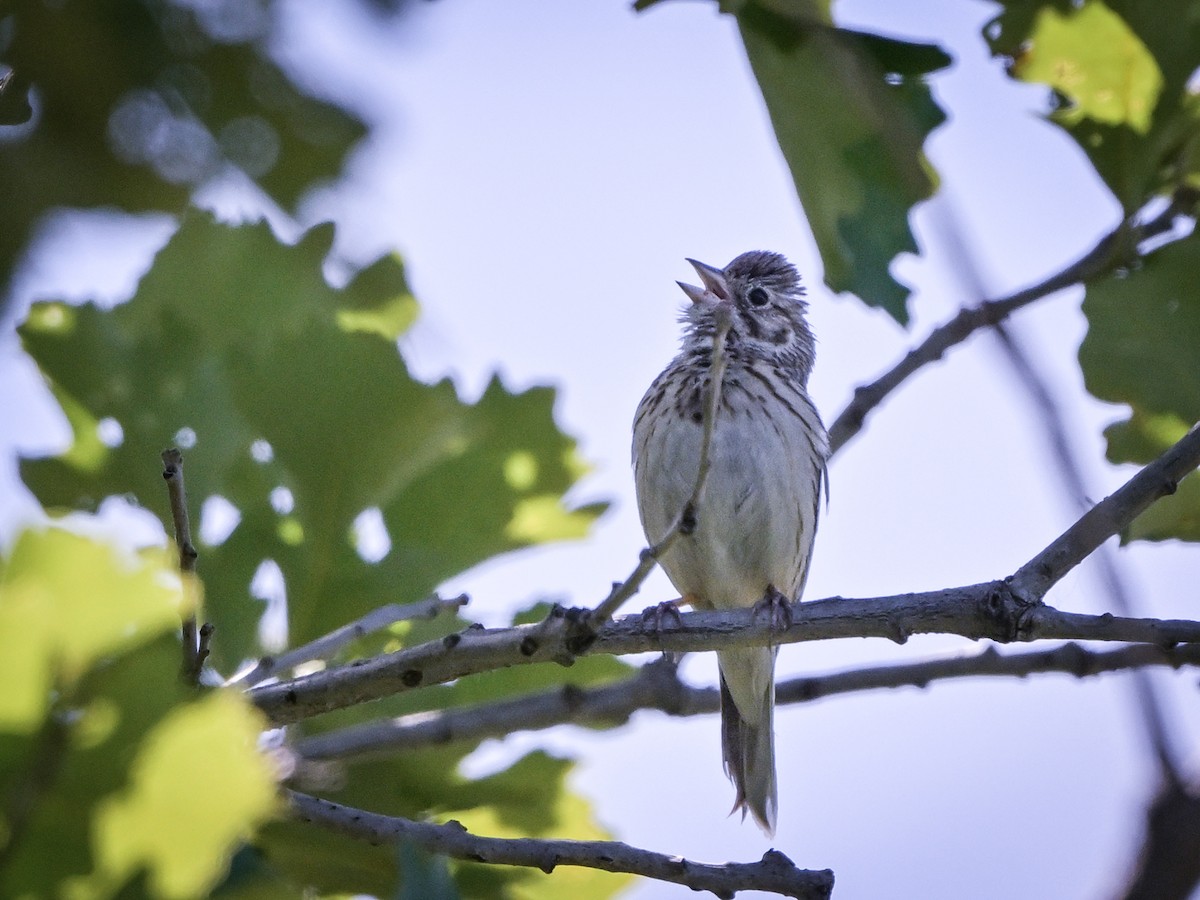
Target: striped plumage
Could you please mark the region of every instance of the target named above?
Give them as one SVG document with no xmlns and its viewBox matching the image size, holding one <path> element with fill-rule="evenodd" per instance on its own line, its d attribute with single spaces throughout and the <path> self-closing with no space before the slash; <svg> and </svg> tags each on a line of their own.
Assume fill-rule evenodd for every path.
<svg viewBox="0 0 1200 900">
<path fill-rule="evenodd" d="M 814 358 L 814 339 L 805 317 L 806 304 L 796 269 L 780 254 L 756 251 L 742 254 L 721 270 L 690 260 L 705 286 L 680 285 L 692 301 L 683 318 L 686 328 L 681 352 L 652 384 L 640 403 L 634 422 L 633 459 L 640 517 L 650 543 L 658 542 L 674 523 L 695 486 L 712 353 L 715 307 L 730 304 L 732 325 L 726 339 L 726 367 L 710 451 L 711 467 L 693 533 L 678 540 L 660 563 L 681 595 L 700 609 L 722 609 L 753 606 L 773 589 L 798 601 L 807 576 L 828 449 L 825 429 L 806 389 Z M 724 765 L 737 791 L 734 810 L 749 811 L 768 834 L 773 834 L 778 806 L 773 746 L 774 648 L 749 648 L 719 652 Z"/>
</svg>

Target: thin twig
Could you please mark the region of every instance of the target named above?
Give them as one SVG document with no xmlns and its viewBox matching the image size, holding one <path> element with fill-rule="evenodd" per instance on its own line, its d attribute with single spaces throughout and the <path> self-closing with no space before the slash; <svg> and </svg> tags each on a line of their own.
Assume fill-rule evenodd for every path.
<svg viewBox="0 0 1200 900">
<path fill-rule="evenodd" d="M 793 605 L 793 626 L 779 630 L 749 609 L 690 613 L 647 631 L 638 616 L 626 617 L 603 628 L 583 647 L 571 643 L 580 617 L 586 620 L 588 612 L 557 610 L 540 623 L 503 629 L 472 629 L 398 652 L 251 690 L 250 697 L 278 725 L 400 692 L 490 670 L 545 661 L 568 663 L 581 653 L 619 654 L 659 650 L 678 651 L 711 650 L 846 637 L 880 636 L 903 642 L 911 633 L 952 633 L 975 639 L 989 638 L 1003 642 L 1044 638 L 1159 643 L 1200 642 L 1200 622 L 1072 614 L 1041 605 L 1043 596 L 1062 576 L 1200 464 L 1200 427 L 1193 430 L 1085 515 L 1007 580 L 935 591 L 872 599 L 834 599 Z"/>
<path fill-rule="evenodd" d="M 568 685 L 507 700 L 468 707 L 432 710 L 316 734 L 299 740 L 291 747 L 299 756 L 312 760 L 352 760 L 456 742 L 476 743 L 484 739 L 568 724 L 615 727 L 625 723 L 637 712 L 651 709 L 681 718 L 718 712 L 720 695 L 716 688 L 689 686 L 678 677 L 676 664 L 668 657 L 661 657 L 621 680 L 592 689 Z M 1046 673 L 1065 673 L 1079 678 L 1152 666 L 1180 667 L 1200 665 L 1200 643 L 1166 647 L 1140 643 L 1108 651 L 1094 651 L 1072 642 L 1044 650 L 1001 654 L 992 644 L 977 653 L 956 655 L 910 663 L 871 666 L 819 675 L 800 676 L 782 680 L 776 686 L 776 703 L 781 706 L 811 702 L 839 694 L 905 687 L 924 688 L 936 681 L 976 677 L 1019 678 Z"/>
<path fill-rule="evenodd" d="M 1038 300 L 1112 269 L 1136 256 L 1139 243 L 1170 231 L 1177 217 L 1193 213 L 1197 198 L 1190 192 L 1180 190 L 1165 209 L 1145 223 L 1138 225 L 1124 221 L 1102 239 L 1085 255 L 1059 272 L 1030 287 L 1005 297 L 984 301 L 976 306 L 962 309 L 951 319 L 935 329 L 890 370 L 871 383 L 857 388 L 849 404 L 834 421 L 829 430 L 830 455 L 835 454 L 861 430 L 869 413 L 906 380 L 925 366 L 940 359 L 948 350 L 961 343 L 981 328 L 998 324 L 1018 310 Z"/>
<path fill-rule="evenodd" d="M 714 323 L 713 345 L 709 377 L 710 386 L 703 415 L 702 436 L 696 480 L 692 493 L 669 530 L 658 542 L 640 552 L 638 565 L 625 581 L 614 583 L 610 594 L 592 613 L 586 624 L 594 630 L 607 622 L 623 604 L 637 592 L 656 564 L 681 535 L 691 533 L 696 526 L 696 519 L 711 466 L 710 448 L 721 399 L 724 375 L 727 364 L 726 339 L 732 324 L 732 312 L 727 302 L 721 302 L 713 309 Z"/>
<path fill-rule="evenodd" d="M 457 821 L 435 824 L 376 814 L 290 791 L 286 794 L 294 818 L 320 825 L 347 836 L 377 844 L 411 841 L 426 851 L 473 862 L 532 867 L 549 873 L 559 866 L 580 866 L 612 872 L 633 874 L 712 893 L 720 897 L 732 897 L 740 890 L 759 890 L 804 900 L 830 897 L 834 879 L 831 870 L 801 870 L 783 854 L 770 849 L 758 863 L 707 864 L 635 848 L 621 842 L 491 838 L 471 834 Z"/>
<path fill-rule="evenodd" d="M 446 611 L 455 612 L 470 601 L 466 593 L 447 599 L 435 594 L 422 600 L 407 604 L 389 604 L 371 611 L 360 618 L 306 644 L 276 656 L 262 657 L 253 668 L 230 679 L 228 683 L 251 687 L 303 663 L 318 659 L 329 659 L 341 648 L 354 641 L 398 622 L 416 619 L 431 619 Z"/>
<path fill-rule="evenodd" d="M 176 447 L 162 451 L 163 477 L 166 482 L 174 529 L 175 541 L 179 551 L 179 565 L 183 578 L 183 590 L 190 595 L 189 612 L 182 621 L 182 656 L 181 675 L 189 684 L 198 684 L 203 665 L 208 655 L 208 640 L 211 636 L 211 626 L 206 626 L 207 632 L 203 641 L 197 627 L 199 607 L 199 597 L 194 578 L 198 553 L 192 542 L 183 469 L 183 455 Z"/>
</svg>

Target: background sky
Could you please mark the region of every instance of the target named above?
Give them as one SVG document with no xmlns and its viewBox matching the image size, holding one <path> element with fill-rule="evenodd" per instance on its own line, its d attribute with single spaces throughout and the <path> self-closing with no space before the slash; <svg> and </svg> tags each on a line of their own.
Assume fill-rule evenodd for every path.
<svg viewBox="0 0 1200 900">
<path fill-rule="evenodd" d="M 424 313 L 402 350 L 421 377 L 453 376 L 464 396 L 475 397 L 495 370 L 511 389 L 554 383 L 560 391 L 555 415 L 594 469 L 571 496 L 613 503 L 588 540 L 505 557 L 454 579 L 446 589 L 473 595 L 468 614 L 495 625 L 538 598 L 592 606 L 633 567 L 642 544 L 629 466 L 630 420 L 643 391 L 677 350 L 687 256 L 720 266 L 749 248 L 784 251 L 805 275 L 819 352 L 810 392 L 830 423 L 858 385 L 882 373 L 933 326 L 979 298 L 956 276 L 962 253 L 939 236 L 957 227 L 992 297 L 1032 284 L 1077 258 L 1116 223 L 1119 211 L 1073 144 L 1039 117 L 1046 93 L 1009 81 L 979 36 L 994 7 L 962 2 L 840 2 L 839 22 L 943 44 L 957 64 L 932 82 L 950 117 L 926 148 L 942 180 L 942 195 L 913 216 L 925 256 L 898 260 L 893 270 L 915 288 L 912 331 L 821 284 L 820 263 L 733 24 L 709 3 L 665 3 L 640 16 L 616 0 L 578 4 L 468 0 L 416 5 L 398 20 L 375 16 L 353 0 L 285 4 L 279 55 L 303 82 L 357 110 L 375 126 L 342 180 L 308 199 L 301 224 L 335 220 L 341 261 L 355 267 L 389 251 L 402 253 Z M 769 844 L 752 824 L 724 817 L 734 795 L 721 770 L 717 719 L 640 714 L 630 727 L 597 735 L 565 727 L 487 745 L 469 763 L 483 772 L 540 745 L 579 756 L 574 782 L 618 838 L 638 846 L 708 861 L 754 860 L 773 845 L 802 866 L 835 869 L 838 898 L 1092 898 L 1110 895 L 1133 864 L 1154 774 L 1127 677 L 1040 676 L 1019 681 L 971 681 L 832 699 L 779 711 L 780 833 Z M 896 393 L 831 466 L 831 501 L 821 525 L 806 596 L 874 596 L 972 583 L 1009 574 L 1074 521 L 1074 507 L 1057 482 L 1039 422 L 990 335 L 978 335 Z M 39 296 L 126 298 L 170 230 L 164 218 L 125 219 L 102 211 L 54 217 L 19 280 L 20 310 Z M 1074 289 L 1017 315 L 1012 326 L 1052 384 L 1083 455 L 1092 499 L 1100 499 L 1132 474 L 1104 462 L 1100 429 L 1123 413 L 1085 395 L 1074 356 L 1086 328 Z M 14 452 L 57 452 L 69 433 L 30 362 L 22 357 L 8 324 L 0 341 L 0 528 L 7 539 L 37 508 L 15 477 Z M 1163 544 L 1120 551 L 1141 615 L 1194 617 L 1198 550 Z M 787 646 L 778 657 L 780 677 L 979 650 L 959 638 L 915 637 L 903 646 L 868 639 Z M 1157 673 L 1182 759 L 1199 771 L 1195 673 Z M 1106 612 L 1098 582 L 1086 564 L 1057 586 L 1047 601 L 1071 612 Z M 257 201 L 226 185 L 204 196 L 225 211 L 257 209 Z M 638 900 L 695 896 L 684 888 L 644 881 L 626 895 Z M 674 595 L 665 577 L 656 573 L 627 612 Z M 698 684 L 715 684 L 715 660 L 689 658 L 684 675 Z M 145 531 L 147 519 L 111 509 L 106 519 L 127 536 Z"/>
</svg>

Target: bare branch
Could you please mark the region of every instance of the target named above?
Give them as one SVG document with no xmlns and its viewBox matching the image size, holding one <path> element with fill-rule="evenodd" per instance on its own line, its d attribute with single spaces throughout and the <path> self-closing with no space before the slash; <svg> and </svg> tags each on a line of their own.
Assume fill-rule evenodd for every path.
<svg viewBox="0 0 1200 900">
<path fill-rule="evenodd" d="M 290 791 L 286 794 L 294 817 L 302 821 L 314 823 L 344 835 L 376 844 L 410 841 L 429 852 L 480 863 L 533 867 L 549 873 L 559 866 L 582 866 L 606 871 L 632 874 L 710 892 L 721 898 L 731 898 L 742 890 L 759 890 L 804 900 L 830 897 L 834 879 L 831 870 L 802 870 L 780 852 L 770 849 L 758 863 L 707 864 L 635 848 L 621 842 L 491 838 L 471 834 L 460 823 L 432 824 L 371 813 Z"/>
<path fill-rule="evenodd" d="M 1038 600 L 1069 571 L 1111 537 L 1117 534 L 1160 497 L 1174 493 L 1180 480 L 1200 465 L 1200 426 L 1194 426 L 1187 434 L 1152 463 L 1148 464 L 1119 489 L 1089 510 L 1058 538 L 1016 572 L 1011 581 L 1014 592 L 1021 597 Z"/>
<path fill-rule="evenodd" d="M 1045 638 L 1167 644 L 1200 641 L 1200 622 L 1072 614 L 1041 605 L 1041 598 L 1059 578 L 1200 464 L 1200 427 L 1195 429 L 1086 514 L 1010 579 L 936 591 L 870 599 L 830 599 L 795 605 L 790 628 L 775 629 L 752 609 L 694 612 L 646 631 L 639 616 L 625 616 L 579 643 L 579 631 L 589 620 L 589 611 L 557 609 L 541 623 L 502 629 L 471 628 L 437 641 L 250 691 L 250 697 L 277 725 L 395 693 L 495 669 L 553 660 L 567 665 L 582 652 L 619 654 L 657 650 L 694 651 L 849 637 L 885 637 L 902 642 L 912 633 L 952 633 L 975 639 L 988 638 L 1002 642 Z"/>
<path fill-rule="evenodd" d="M 704 411 L 703 428 L 696 481 L 692 494 L 669 531 L 656 544 L 640 552 L 638 566 L 624 582 L 615 583 L 608 597 L 593 611 L 586 624 L 591 629 L 599 627 L 609 620 L 620 607 L 639 590 L 641 585 L 653 570 L 658 559 L 667 552 L 678 538 L 693 531 L 696 524 L 695 519 L 711 467 L 710 450 L 712 437 L 721 398 L 723 379 L 727 361 L 725 349 L 726 339 L 732 324 L 732 315 L 729 305 L 722 303 L 715 307 L 713 345 L 709 377 L 710 386 Z"/>
<path fill-rule="evenodd" d="M 304 759 L 347 759 L 466 740 L 475 741 L 519 731 L 537 730 L 568 722 L 613 725 L 624 724 L 635 711 L 652 708 L 682 716 L 714 712 L 718 707 L 717 690 L 687 686 L 677 677 L 677 667 L 669 657 L 663 657 L 637 669 L 631 676 L 601 687 L 589 688 L 567 685 L 507 700 L 468 707 L 432 710 L 381 721 L 375 721 L 301 738 L 291 748 Z"/>
<path fill-rule="evenodd" d="M 1180 191 L 1163 211 L 1145 223 L 1134 225 L 1124 221 L 1077 261 L 1037 284 L 1006 297 L 983 301 L 978 306 L 962 308 L 952 319 L 935 329 L 894 367 L 874 381 L 857 389 L 852 400 L 828 429 L 831 457 L 861 430 L 869 413 L 906 380 L 926 365 L 941 359 L 946 352 L 964 341 L 981 328 L 998 324 L 1019 309 L 1068 287 L 1094 277 L 1136 257 L 1138 244 L 1169 231 L 1177 217 L 1192 213 L 1197 198 L 1189 191 Z"/>
<path fill-rule="evenodd" d="M 386 753 L 501 736 L 517 731 L 539 730 L 567 723 L 614 726 L 625 724 L 636 711 L 655 710 L 680 717 L 717 713 L 720 698 L 716 688 L 690 686 L 678 678 L 676 664 L 667 656 L 641 667 L 633 676 L 593 689 L 568 685 L 504 701 L 459 708 L 433 710 L 327 732 L 300 739 L 291 749 L 306 759 L 358 759 Z M 1004 654 L 991 645 L 976 654 L 956 655 L 910 663 L 871 666 L 820 675 L 800 676 L 780 681 L 775 688 L 778 705 L 805 703 L 844 693 L 904 687 L 926 687 L 934 681 L 976 677 L 1023 678 L 1033 674 L 1064 673 L 1079 678 L 1152 666 L 1200 666 L 1200 643 L 1166 647 L 1141 643 L 1109 651 L 1094 651 L 1072 642 L 1046 650 Z"/>
<path fill-rule="evenodd" d="M 181 672 L 183 679 L 191 684 L 198 684 L 203 665 L 208 655 L 208 644 L 213 629 L 207 624 L 203 639 L 197 627 L 199 595 L 191 575 L 195 574 L 198 552 L 192 542 L 183 470 L 183 455 L 176 447 L 162 451 L 163 477 L 166 482 L 173 523 L 175 540 L 179 553 L 179 566 L 183 575 L 183 590 L 189 594 L 191 612 L 182 620 L 182 643 L 183 657 Z"/>
<path fill-rule="evenodd" d="M 229 684 L 255 685 L 306 662 L 316 659 L 327 659 L 347 644 L 398 622 L 421 618 L 430 620 L 445 611 L 455 612 L 470 601 L 466 593 L 445 600 L 435 593 L 423 600 L 408 604 L 389 604 L 371 611 L 364 616 L 302 646 L 273 657 L 264 657 L 251 669 L 230 679 Z"/>
<path fill-rule="evenodd" d="M 1003 642 L 1045 639 L 1115 641 L 1159 645 L 1200 642 L 1200 622 L 1075 614 L 1018 599 L 1003 581 L 943 590 L 869 599 L 832 598 L 795 605 L 792 625 L 779 631 L 751 609 L 692 612 L 648 630 L 639 616 L 622 616 L 601 630 L 585 653 L 623 654 L 661 650 L 685 652 L 856 637 L 879 637 L 901 642 L 914 633 L 940 633 Z M 501 668 L 575 658 L 569 649 L 567 626 L 546 628 L 541 624 L 501 629 L 469 629 L 447 640 L 431 642 L 383 656 L 251 690 L 250 698 L 274 724 L 280 725 L 409 690 Z"/>
</svg>

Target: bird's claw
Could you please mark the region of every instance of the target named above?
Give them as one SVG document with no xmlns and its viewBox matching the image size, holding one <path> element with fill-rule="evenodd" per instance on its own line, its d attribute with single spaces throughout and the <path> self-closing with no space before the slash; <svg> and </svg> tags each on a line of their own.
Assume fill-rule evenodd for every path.
<svg viewBox="0 0 1200 900">
<path fill-rule="evenodd" d="M 674 624 L 678 626 L 682 625 L 682 620 L 679 608 L 681 600 L 662 601 L 643 610 L 640 616 L 640 624 L 643 631 L 653 631 L 656 635 L 662 632 L 665 619 L 670 618 Z"/>
<path fill-rule="evenodd" d="M 769 586 L 763 596 L 754 606 L 754 616 L 757 617 L 764 614 L 768 617 L 768 623 L 773 631 L 784 631 L 791 627 L 793 621 L 792 604 L 787 597 L 773 586 Z"/>
</svg>

